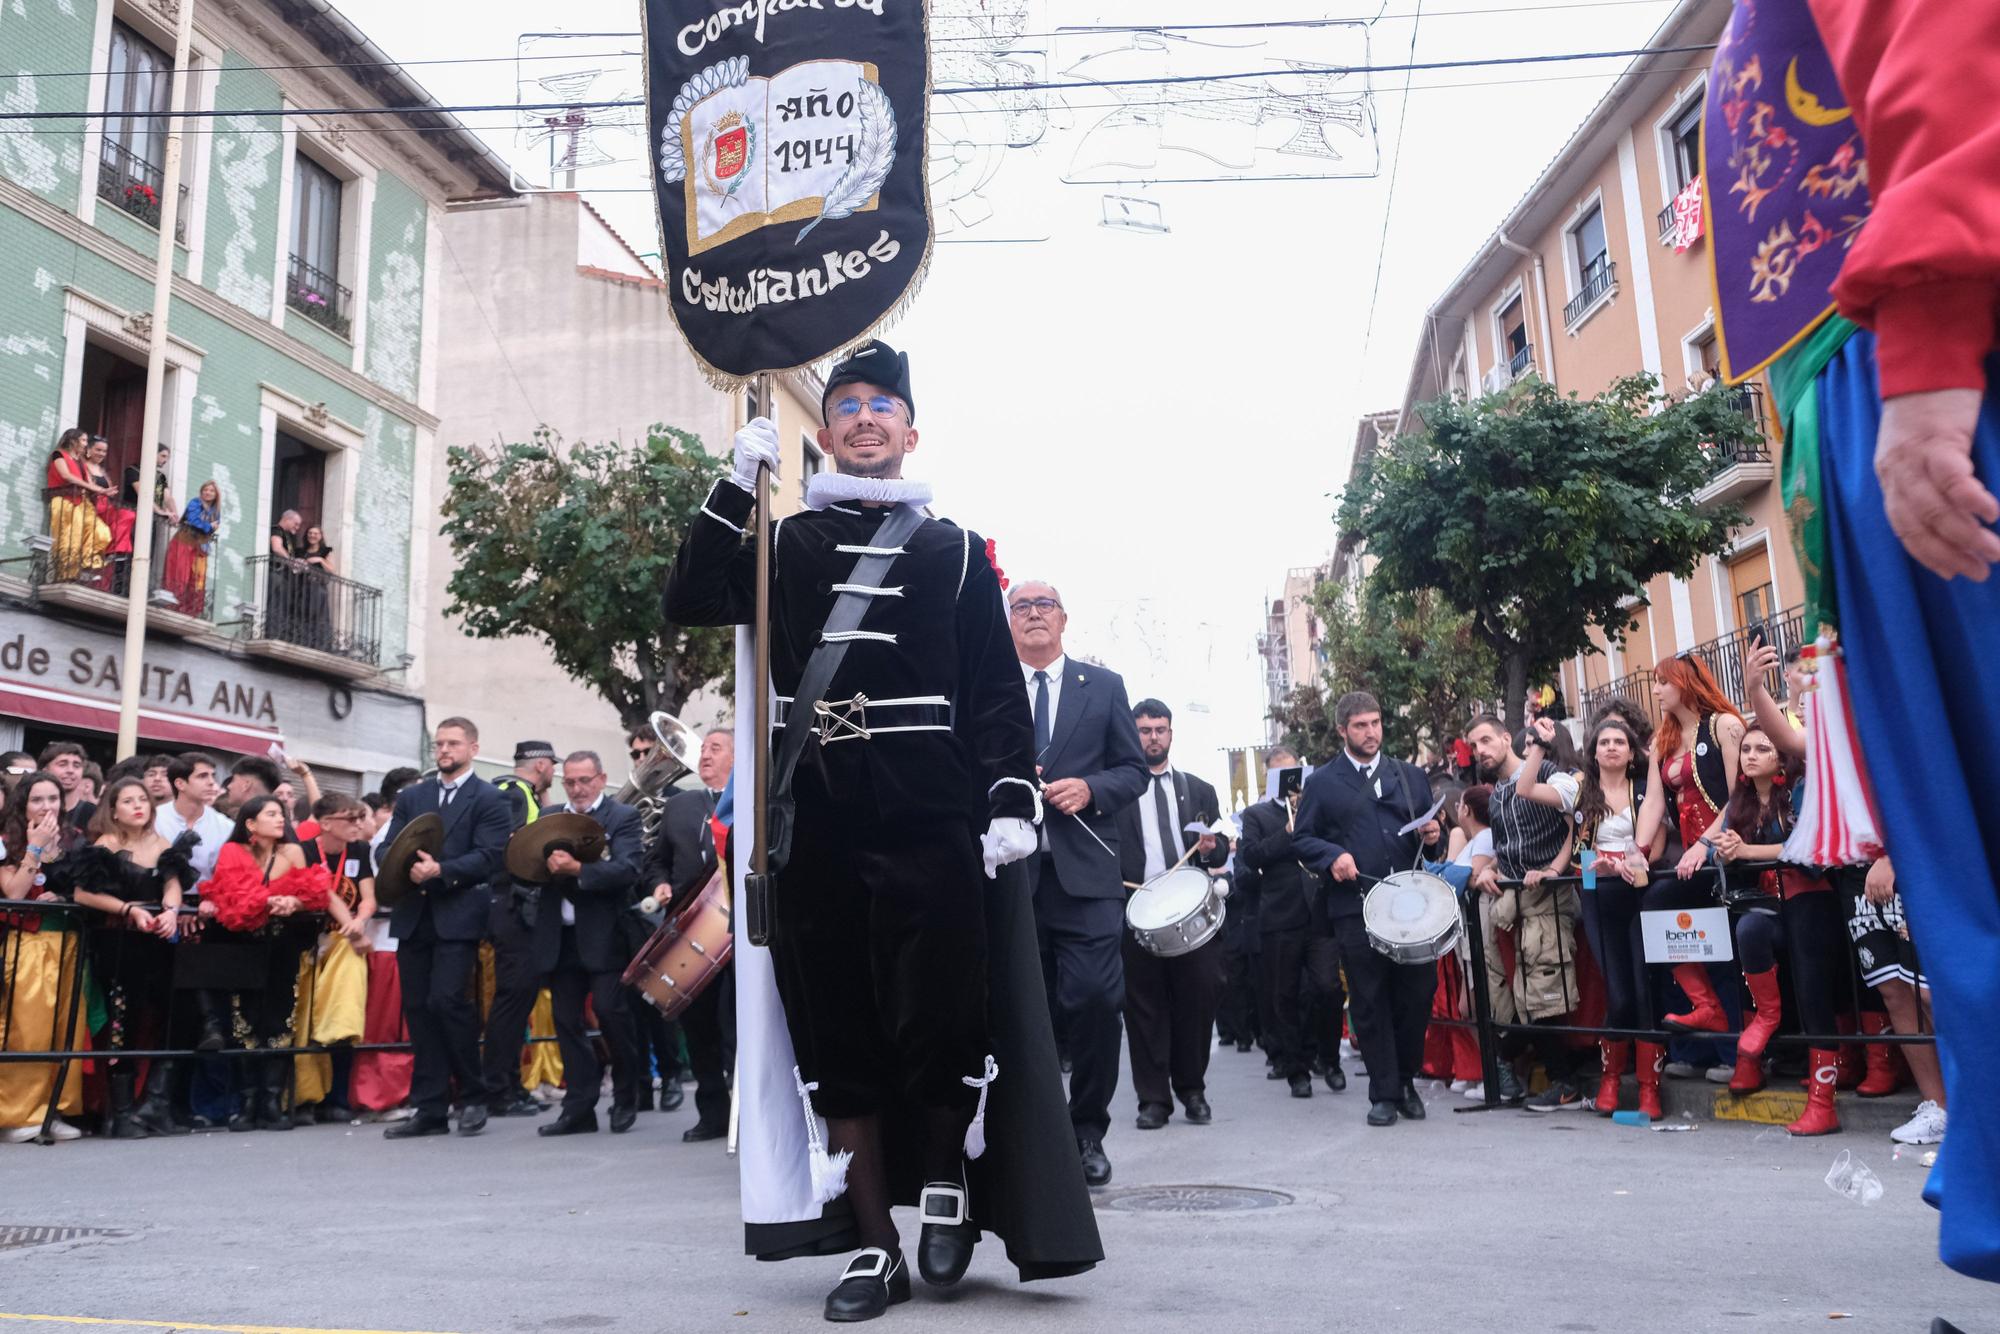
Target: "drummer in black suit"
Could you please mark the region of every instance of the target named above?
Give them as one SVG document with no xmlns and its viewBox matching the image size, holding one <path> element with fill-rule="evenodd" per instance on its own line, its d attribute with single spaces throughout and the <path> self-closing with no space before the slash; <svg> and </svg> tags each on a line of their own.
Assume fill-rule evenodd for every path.
<svg viewBox="0 0 2000 1334">
<path fill-rule="evenodd" d="M 1425 1108 L 1412 1083 L 1420 1066 L 1436 981 L 1435 964 L 1397 964 L 1371 946 L 1362 918 L 1363 899 L 1376 880 L 1413 868 L 1425 852 L 1442 857 L 1442 828 L 1434 818 L 1407 835 L 1397 832 L 1423 815 L 1431 805 L 1429 782 L 1420 769 L 1382 754 L 1382 708 L 1372 695 L 1357 690 L 1338 699 L 1334 718 L 1345 743 L 1341 755 L 1317 768 L 1305 786 L 1295 825 L 1294 847 L 1298 857 L 1312 872 L 1332 877 L 1326 892 L 1326 908 L 1346 974 L 1354 1032 L 1369 1074 L 1370 1126 L 1391 1126 L 1399 1116 L 1422 1120 Z"/>
<path fill-rule="evenodd" d="M 588 996 L 611 1056 L 613 1083 L 610 1131 L 623 1134 L 636 1122 L 640 1059 L 635 1022 L 621 977 L 630 955 L 623 947 L 622 919 L 639 898 L 644 831 L 638 811 L 603 795 L 607 774 L 597 753 L 579 750 L 564 758 L 561 777 L 568 804 L 544 810 L 543 821 L 560 814 L 585 815 L 602 827 L 608 845 L 603 859 L 584 863 L 570 850 L 548 850 L 544 862 L 551 877 L 537 897 L 533 927 L 535 968 L 549 977 L 557 1038 L 565 1073 L 565 1095 L 557 1120 L 537 1129 L 541 1137 L 597 1132 L 596 1109 L 603 1073 L 584 1021 L 584 1001 Z"/>
<path fill-rule="evenodd" d="M 451 716 L 438 724 L 434 733 L 435 776 L 404 788 L 397 797 L 387 841 L 392 842 L 418 815 L 438 814 L 445 830 L 437 858 L 420 853 L 407 874 L 412 888 L 390 911 L 391 932 L 396 940 L 404 1012 L 415 1051 L 410 1098 L 416 1114 L 385 1129 L 385 1138 L 396 1139 L 447 1133 L 452 1078 L 457 1077 L 461 1107 L 459 1133 L 477 1134 L 487 1122 L 489 1095 L 478 1058 L 479 1021 L 469 990 L 480 941 L 488 926 L 491 901 L 489 883 L 501 866 L 512 823 L 507 798 L 471 769 L 478 750 L 478 729 L 467 719 Z"/>
<path fill-rule="evenodd" d="M 1186 954 L 1162 958 L 1143 947 L 1128 926 L 1121 937 L 1125 985 L 1124 1010 L 1133 1083 L 1138 1100 L 1137 1128 L 1161 1129 L 1171 1116 L 1173 1095 L 1180 1096 L 1189 1124 L 1209 1124 L 1213 1115 L 1205 1094 L 1205 1082 L 1224 977 L 1223 944 L 1219 935 Z M 1142 885 L 1180 865 L 1204 874 L 1218 870 L 1229 861 L 1229 840 L 1212 833 L 1189 833 L 1190 824 L 1208 830 L 1219 821 L 1219 803 L 1213 785 L 1171 765 L 1172 715 L 1166 704 L 1150 697 L 1133 706 L 1132 713 L 1149 772 L 1146 793 L 1119 813 L 1119 849 L 1124 880 Z"/>
</svg>

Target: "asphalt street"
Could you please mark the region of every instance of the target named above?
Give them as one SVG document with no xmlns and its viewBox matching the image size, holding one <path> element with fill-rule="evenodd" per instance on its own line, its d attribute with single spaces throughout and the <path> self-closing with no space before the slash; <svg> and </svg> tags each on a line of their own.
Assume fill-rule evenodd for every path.
<svg viewBox="0 0 2000 1334">
<path fill-rule="evenodd" d="M 1941 1314 L 1968 1331 L 2000 1331 L 2000 1290 L 1954 1275 L 1935 1260 L 1936 1218 L 1918 1197 L 1925 1169 L 1874 1133 L 1795 1142 L 1769 1127 L 1703 1121 L 1692 1134 L 1619 1127 L 1586 1113 L 1451 1113 L 1461 1101 L 1433 1087 L 1427 1121 L 1371 1130 L 1359 1086 L 1298 1101 L 1264 1078 L 1262 1058 L 1226 1050 L 1213 1058 L 1214 1125 L 1133 1130 L 1126 1083 L 1108 1148 L 1117 1174 L 1098 1212 L 1109 1259 L 1089 1276 L 1022 1286 L 990 1242 L 961 1286 L 893 1310 L 878 1329 L 1035 1330 L 1698 1331 L 1844 1328 L 1919 1332 Z M 495 1121 L 483 1136 L 385 1144 L 376 1125 L 143 1141 L 0 1147 L 0 1244 L 13 1226 L 107 1229 L 123 1234 L 0 1247 L 0 1334 L 93 1326 L 516 1334 L 822 1328 L 818 1306 L 841 1266 L 837 1259 L 761 1265 L 741 1257 L 734 1163 L 718 1145 L 682 1145 L 689 1109 L 643 1116 L 632 1134 L 537 1140 L 532 1120 Z M 1245 1187 L 1280 1193 L 1286 1203 L 1227 1212 L 1141 1212 L 1123 1191 L 1168 1185 Z M 1886 1189 L 1869 1207 L 1835 1194 L 1822 1179 L 1842 1149 L 1872 1167 Z"/>
</svg>

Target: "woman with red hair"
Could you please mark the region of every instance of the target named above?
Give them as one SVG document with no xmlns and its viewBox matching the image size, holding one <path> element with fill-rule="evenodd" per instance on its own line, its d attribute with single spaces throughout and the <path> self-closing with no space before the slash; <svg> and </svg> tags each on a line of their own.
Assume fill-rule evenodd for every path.
<svg viewBox="0 0 2000 1334">
<path fill-rule="evenodd" d="M 1653 691 L 1661 720 L 1652 742 L 1646 791 L 1638 822 L 1637 845 L 1649 849 L 1666 818 L 1666 802 L 1672 800 L 1683 847 L 1695 847 L 1721 815 L 1737 782 L 1740 747 L 1746 728 L 1740 712 L 1723 692 L 1706 662 L 1690 651 L 1661 661 L 1655 669 Z M 1724 1033 L 1731 1025 L 1704 964 L 1676 964 L 1671 974 L 1691 1003 L 1690 1012 L 1663 1016 L 1666 1029 L 1689 1033 Z M 1657 880 L 1643 898 L 1644 910 L 1713 906 L 1713 901 L 1676 879 Z M 1642 1043 L 1638 1054 L 1642 1086 L 1664 1065 L 1664 1046 Z"/>
</svg>

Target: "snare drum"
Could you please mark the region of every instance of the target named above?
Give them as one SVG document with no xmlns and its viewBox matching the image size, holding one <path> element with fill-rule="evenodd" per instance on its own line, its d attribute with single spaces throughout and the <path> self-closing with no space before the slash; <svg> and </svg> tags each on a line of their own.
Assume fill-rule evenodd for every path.
<svg viewBox="0 0 2000 1334">
<path fill-rule="evenodd" d="M 677 1018 L 729 963 L 733 952 L 729 885 L 719 869 L 693 902 L 662 925 L 644 945 L 623 974 L 623 981 L 641 992 L 669 1020 Z"/>
<path fill-rule="evenodd" d="M 1126 919 L 1140 947 L 1160 957 L 1175 957 L 1197 950 L 1218 934 L 1226 917 L 1227 880 L 1212 878 L 1198 868 L 1184 867 L 1164 873 L 1133 893 L 1127 901 Z"/>
<path fill-rule="evenodd" d="M 1368 892 L 1363 903 L 1363 924 L 1374 950 L 1403 965 L 1433 963 L 1455 947 L 1463 931 L 1463 921 L 1456 895 L 1448 882 L 1430 873 L 1412 870 L 1385 877 Z"/>
</svg>

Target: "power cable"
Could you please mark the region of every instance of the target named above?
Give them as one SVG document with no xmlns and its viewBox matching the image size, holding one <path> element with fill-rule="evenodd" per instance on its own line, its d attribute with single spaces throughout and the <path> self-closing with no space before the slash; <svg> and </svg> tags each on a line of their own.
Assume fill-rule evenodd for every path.
<svg viewBox="0 0 2000 1334">
<path fill-rule="evenodd" d="M 1100 80 L 1077 80 L 935 87 L 934 96 L 983 95 L 996 93 L 1141 86 L 1164 86 L 1279 78 L 1341 76 L 1454 69 L 1502 67 L 1714 51 L 1715 42 L 1662 47 L 1648 47 L 1582 52 L 1375 65 L 1307 67 Z M 229 116 L 280 116 L 451 115 L 484 112 L 568 111 L 644 107 L 644 99 L 618 99 L 586 102 L 564 102 L 298 108 L 164 110 L 158 111 L 0 111 L 0 121 L 84 120 L 91 119 L 153 120 L 181 116 L 188 119 L 213 119 Z"/>
<path fill-rule="evenodd" d="M 1406 75 L 1399 112 L 1396 142 L 1392 150 L 1385 208 L 1361 353 L 1357 360 L 1357 367 L 1365 370 L 1366 358 L 1372 339 L 1372 333 L 1382 277 L 1386 266 L 1386 255 L 1400 162 L 1400 148 L 1407 134 L 1407 118 L 1412 75 Z M 1413 62 L 1422 15 L 1422 0 L 1418 0 L 1417 11 L 1413 17 L 1407 62 Z"/>
</svg>

